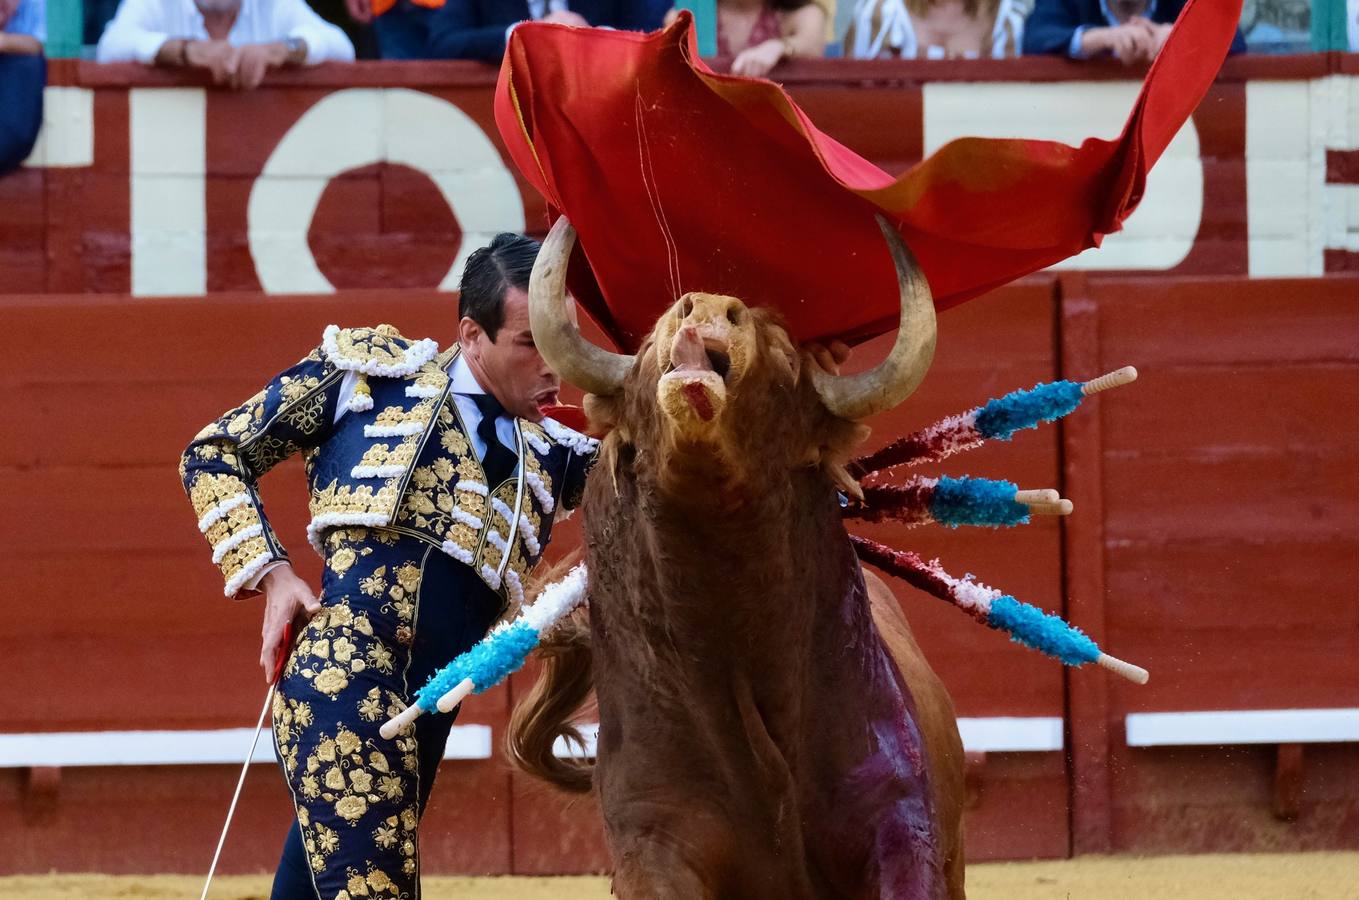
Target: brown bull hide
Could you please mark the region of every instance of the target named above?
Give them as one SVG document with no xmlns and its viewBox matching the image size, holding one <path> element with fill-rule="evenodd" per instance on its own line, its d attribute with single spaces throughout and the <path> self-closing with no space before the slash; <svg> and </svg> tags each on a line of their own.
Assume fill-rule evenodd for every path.
<svg viewBox="0 0 1359 900">
<path fill-rule="evenodd" d="M 623 898 L 954 898 L 963 896 L 961 822 L 963 754 L 949 697 L 919 652 L 894 597 L 877 578 L 866 581 L 845 532 L 832 476 L 865 430 L 828 414 L 805 376 L 806 366 L 773 316 L 728 297 L 691 293 L 659 322 L 617 395 L 589 400 L 592 419 L 612 427 L 583 500 L 590 583 L 589 642 L 581 641 L 581 627 L 557 637 L 573 648 L 550 661 L 544 678 L 515 713 L 511 751 L 526 769 L 577 790 L 590 784 L 581 766 L 553 760 L 548 748 L 589 687 L 582 668 L 592 664 L 600 717 L 597 770 L 593 774 L 615 863 L 614 890 Z"/>
</svg>

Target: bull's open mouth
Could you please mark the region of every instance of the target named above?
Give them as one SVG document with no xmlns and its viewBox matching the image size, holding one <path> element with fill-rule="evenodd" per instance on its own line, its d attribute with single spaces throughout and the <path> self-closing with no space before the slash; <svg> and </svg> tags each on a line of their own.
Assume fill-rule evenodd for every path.
<svg viewBox="0 0 1359 900">
<path fill-rule="evenodd" d="M 725 343 L 712 338 L 700 339 L 695 331 L 687 329 L 677 334 L 671 349 L 671 357 L 669 366 L 665 375 L 712 372 L 725 382 L 731 372 L 731 358 Z"/>
<path fill-rule="evenodd" d="M 731 359 L 725 348 L 717 349 L 708 345 L 705 349 L 705 355 L 712 370 L 725 382 L 731 369 Z"/>
<path fill-rule="evenodd" d="M 725 404 L 727 381 L 732 369 L 731 359 L 726 343 L 712 338 L 702 338 L 694 327 L 685 327 L 677 333 L 671 348 L 670 364 L 661 381 L 662 396 L 672 399 L 668 407 L 672 415 L 678 415 L 683 411 L 683 418 L 696 419 L 704 423 L 712 422 Z"/>
</svg>

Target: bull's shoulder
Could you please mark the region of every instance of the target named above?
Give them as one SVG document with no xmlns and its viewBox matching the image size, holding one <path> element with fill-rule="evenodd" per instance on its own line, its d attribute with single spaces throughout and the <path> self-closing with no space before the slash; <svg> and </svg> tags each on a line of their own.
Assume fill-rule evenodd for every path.
<svg viewBox="0 0 1359 900">
<path fill-rule="evenodd" d="M 324 330 L 321 351 L 327 362 L 342 370 L 358 372 L 366 375 L 384 377 L 405 377 L 413 374 L 437 356 L 438 344 L 430 339 L 413 340 L 405 337 L 391 325 L 381 324 L 375 327 L 342 328 L 332 324 Z"/>
<path fill-rule="evenodd" d="M 545 417 L 538 425 L 544 437 L 553 444 L 564 447 L 579 455 L 586 456 L 592 456 L 598 450 L 599 441 L 573 429 L 549 417 Z"/>
</svg>

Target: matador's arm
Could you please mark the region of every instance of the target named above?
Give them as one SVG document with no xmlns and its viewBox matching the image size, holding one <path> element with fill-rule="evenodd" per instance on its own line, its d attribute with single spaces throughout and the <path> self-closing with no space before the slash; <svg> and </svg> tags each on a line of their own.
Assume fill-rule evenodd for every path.
<svg viewBox="0 0 1359 900">
<path fill-rule="evenodd" d="M 221 567 L 228 598 L 253 593 L 261 573 L 271 564 L 289 559 L 266 517 L 257 487 L 259 477 L 292 454 L 321 445 L 333 432 L 343 372 L 331 365 L 319 349 L 276 377 L 259 393 L 205 427 L 186 448 L 179 465 L 182 482 L 213 551 L 212 560 Z"/>
</svg>

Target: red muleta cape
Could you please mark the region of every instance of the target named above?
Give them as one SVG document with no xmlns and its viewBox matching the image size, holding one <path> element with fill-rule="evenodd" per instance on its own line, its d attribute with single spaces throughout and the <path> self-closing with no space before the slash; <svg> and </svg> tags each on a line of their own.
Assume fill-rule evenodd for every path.
<svg viewBox="0 0 1359 900">
<path fill-rule="evenodd" d="M 953 141 L 899 177 L 890 176 L 819 130 L 780 87 L 766 80 L 715 74 L 698 58 L 690 15 L 683 13 L 670 28 L 650 34 L 527 23 L 512 32 L 494 100 L 497 125 L 519 170 L 579 232 L 579 246 L 570 277 L 571 290 L 622 349 L 633 352 L 662 312 L 687 290 L 723 293 L 781 310 L 798 340 L 862 339 L 889 331 L 898 321 L 896 280 L 873 214 L 892 220 L 921 263 L 940 311 L 1091 247 L 1116 230 L 1141 199 L 1148 171 L 1203 97 L 1227 53 L 1239 17 L 1241 0 L 1190 0 L 1151 69 L 1119 140 L 1087 139 L 1079 149 L 1051 141 L 967 138 Z"/>
</svg>

